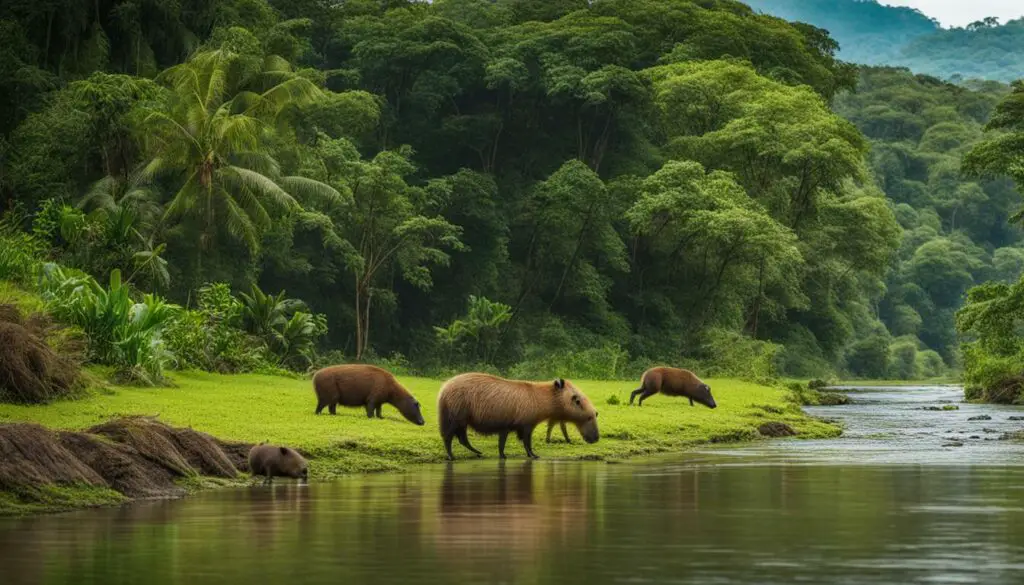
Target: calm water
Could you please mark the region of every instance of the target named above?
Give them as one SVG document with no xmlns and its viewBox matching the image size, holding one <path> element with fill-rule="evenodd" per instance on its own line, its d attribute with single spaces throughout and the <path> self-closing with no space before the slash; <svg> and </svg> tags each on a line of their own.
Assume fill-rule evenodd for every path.
<svg viewBox="0 0 1024 585">
<path fill-rule="evenodd" d="M 855 405 L 821 410 L 817 413 L 846 421 L 847 437 L 833 441 L 778 441 L 740 449 L 711 450 L 636 464 L 470 461 L 421 468 L 406 474 L 346 478 L 334 483 L 222 491 L 178 501 L 144 502 L 118 508 L 0 522 L 0 583 L 158 584 L 369 583 L 586 583 L 814 584 L 949 583 L 1020 584 L 1024 576 L 1024 445 L 992 440 L 1004 431 L 1024 429 L 1024 422 L 1006 420 L 1022 409 L 962 405 L 958 412 L 927 412 L 919 408 L 960 399 L 955 388 L 854 391 Z M 992 415 L 992 421 L 966 421 L 979 413 Z"/>
</svg>

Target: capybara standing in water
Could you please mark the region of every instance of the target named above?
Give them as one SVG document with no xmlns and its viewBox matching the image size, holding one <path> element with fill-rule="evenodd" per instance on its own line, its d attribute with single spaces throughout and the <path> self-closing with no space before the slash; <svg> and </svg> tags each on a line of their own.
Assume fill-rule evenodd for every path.
<svg viewBox="0 0 1024 585">
<path fill-rule="evenodd" d="M 382 418 L 382 405 L 386 403 L 391 404 L 408 420 L 418 425 L 425 424 L 418 401 L 398 382 L 392 374 L 378 367 L 367 365 L 339 365 L 320 370 L 313 376 L 313 383 L 318 401 L 315 413 L 319 415 L 325 406 L 332 415 L 336 414 L 336 405 L 340 404 L 347 407 L 365 407 L 368 418 Z"/>
<path fill-rule="evenodd" d="M 273 477 L 285 477 L 305 480 L 308 479 L 308 463 L 301 455 L 292 449 L 282 446 L 275 446 L 264 443 L 252 448 L 249 453 L 248 461 L 252 477 L 265 476 L 265 483 L 271 483 Z"/>
<path fill-rule="evenodd" d="M 529 458 L 538 458 L 532 448 L 532 433 L 537 424 L 546 420 L 574 422 L 586 442 L 593 443 L 599 439 L 596 410 L 586 396 L 567 381 L 560 379 L 550 382 L 533 382 L 508 380 L 482 373 L 470 373 L 457 376 L 444 383 L 438 398 L 439 425 L 448 458 L 453 461 L 452 439 L 457 437 L 462 445 L 479 456 L 483 454 L 469 443 L 467 429 L 471 428 L 483 434 L 499 434 L 499 457 L 505 458 L 504 448 L 508 434 L 514 432 L 522 442 Z"/>
<path fill-rule="evenodd" d="M 656 367 L 647 370 L 642 376 L 641 387 L 631 393 L 629 405 L 633 405 L 635 396 L 640 395 L 638 406 L 642 406 L 643 400 L 659 392 L 668 396 L 680 396 L 688 398 L 692 407 L 695 401 L 708 407 L 714 409 L 717 405 L 711 393 L 711 388 L 689 370 L 666 367 Z"/>
</svg>

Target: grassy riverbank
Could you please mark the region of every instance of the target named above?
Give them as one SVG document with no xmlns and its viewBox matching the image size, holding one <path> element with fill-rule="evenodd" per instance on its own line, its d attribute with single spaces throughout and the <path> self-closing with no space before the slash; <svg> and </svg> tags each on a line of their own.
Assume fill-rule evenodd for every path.
<svg viewBox="0 0 1024 585">
<path fill-rule="evenodd" d="M 202 373 L 176 373 L 174 388 L 113 388 L 83 399 L 40 406 L 0 405 L 0 422 L 36 422 L 55 429 L 81 430 L 119 415 L 158 415 L 166 424 L 189 426 L 227 440 L 255 442 L 267 440 L 300 448 L 313 455 L 312 476 L 321 479 L 344 473 L 396 470 L 411 464 L 443 461 L 444 452 L 436 426 L 436 398 L 441 381 L 418 378 L 400 379 L 423 404 L 428 425 L 420 428 L 404 421 L 392 407 L 384 407 L 385 420 L 368 420 L 362 409 L 340 409 L 338 416 L 314 416 L 315 401 L 309 380 L 255 375 L 226 376 Z M 565 459 L 615 459 L 680 450 L 704 443 L 758 439 L 758 426 L 771 420 L 789 424 L 803 437 L 837 436 L 839 428 L 804 416 L 787 391 L 735 380 L 710 380 L 720 407 L 715 410 L 689 406 L 688 401 L 657 396 L 648 400 L 642 408 L 625 406 L 632 383 L 615 381 L 579 381 L 575 382 L 594 402 L 600 413 L 601 441 L 594 445 L 585 445 L 571 426 L 572 445 L 543 442 L 544 425 L 535 434 L 535 447 L 541 457 Z M 496 438 L 476 437 L 473 442 L 489 457 L 496 457 Z M 523 457 L 520 444 L 509 444 L 509 457 Z M 465 458 L 469 454 L 458 449 L 455 456 Z M 622 404 L 607 404 L 614 395 Z M 557 429 L 552 437 L 561 437 Z"/>
</svg>

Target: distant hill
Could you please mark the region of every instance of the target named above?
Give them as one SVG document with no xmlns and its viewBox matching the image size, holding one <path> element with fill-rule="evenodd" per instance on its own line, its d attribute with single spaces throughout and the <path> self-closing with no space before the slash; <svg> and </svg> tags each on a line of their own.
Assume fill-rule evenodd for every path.
<svg viewBox="0 0 1024 585">
<path fill-rule="evenodd" d="M 916 9 L 883 5 L 874 0 L 743 0 L 756 10 L 789 20 L 804 22 L 827 30 L 840 44 L 840 59 L 861 64 L 906 66 L 915 72 L 928 74 L 945 79 L 980 78 L 1007 82 L 1024 77 L 1024 18 L 1000 25 L 993 19 L 978 22 L 964 28 L 944 29 L 935 21 Z"/>
</svg>

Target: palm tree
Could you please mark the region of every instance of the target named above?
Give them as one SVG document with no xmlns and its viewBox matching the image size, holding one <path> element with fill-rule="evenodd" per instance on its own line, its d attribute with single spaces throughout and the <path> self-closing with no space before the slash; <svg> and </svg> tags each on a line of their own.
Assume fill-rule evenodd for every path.
<svg viewBox="0 0 1024 585">
<path fill-rule="evenodd" d="M 301 177 L 283 177 L 278 163 L 271 154 L 268 145 L 289 106 L 309 103 L 322 97 L 322 91 L 312 82 L 293 73 L 283 60 L 272 57 L 261 60 L 222 49 L 198 54 L 186 62 L 163 72 L 158 79 L 172 91 L 166 106 L 149 112 L 143 122 L 144 138 L 151 156 L 142 173 L 146 178 L 166 173 L 175 177 L 176 192 L 165 208 L 164 221 L 174 221 L 189 217 L 199 220 L 201 226 L 200 249 L 208 249 L 221 225 L 252 252 L 257 251 L 262 233 L 271 223 L 271 212 L 296 210 L 301 207 L 293 195 L 314 196 L 324 199 L 340 199 L 338 192 L 325 184 Z"/>
</svg>

